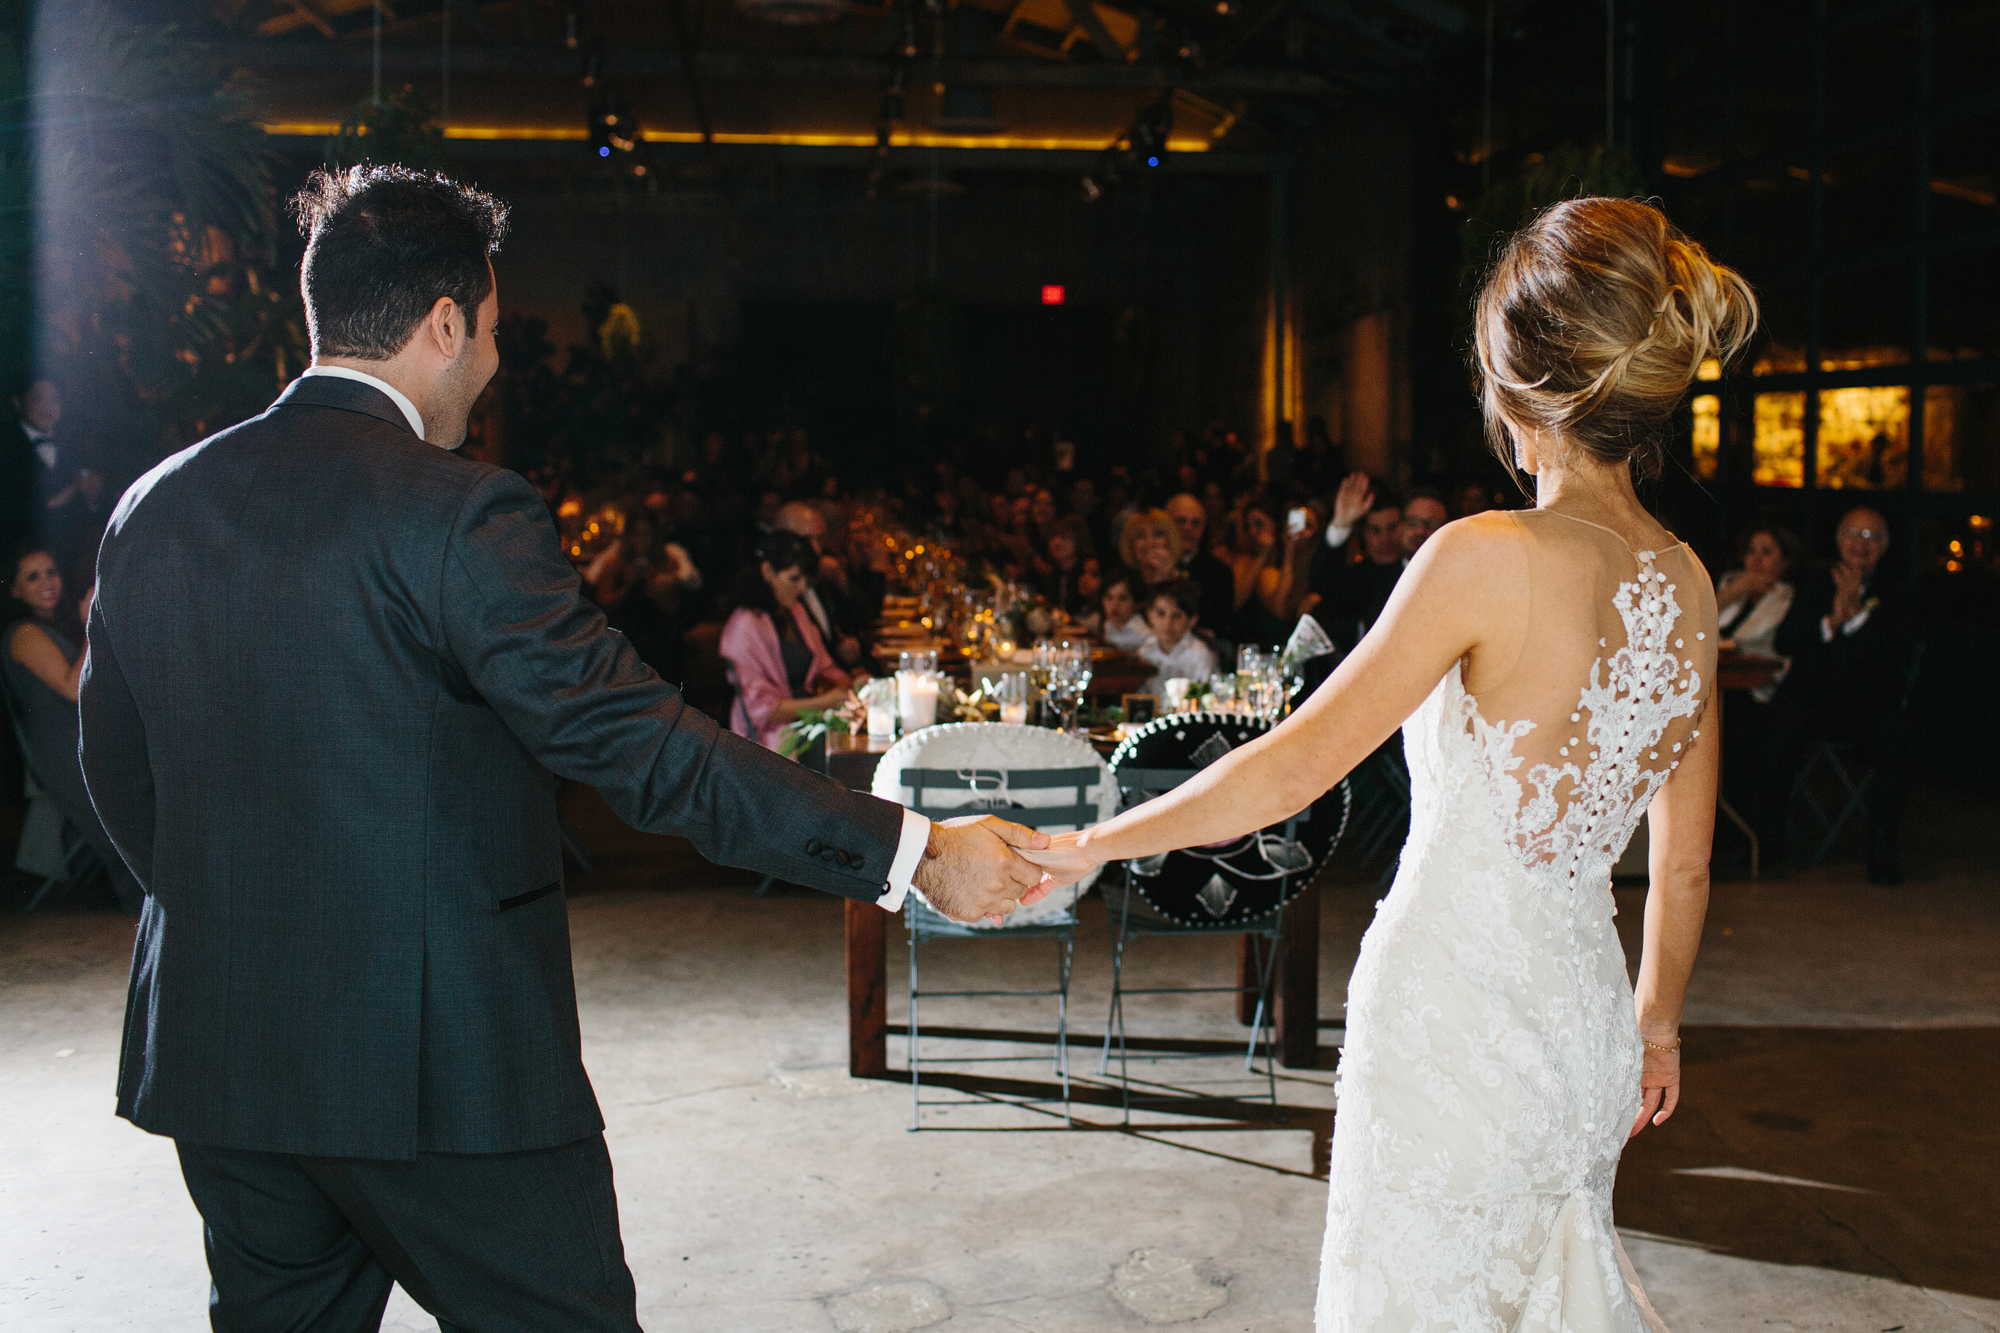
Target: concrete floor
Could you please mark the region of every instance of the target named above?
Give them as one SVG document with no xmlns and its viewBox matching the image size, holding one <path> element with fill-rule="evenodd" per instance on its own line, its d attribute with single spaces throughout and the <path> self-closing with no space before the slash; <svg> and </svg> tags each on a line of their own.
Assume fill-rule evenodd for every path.
<svg viewBox="0 0 2000 1333">
<path fill-rule="evenodd" d="M 753 898 L 750 877 L 705 866 L 676 843 L 624 831 L 586 791 L 571 809 L 597 853 L 597 875 L 572 877 L 571 918 L 587 1060 L 608 1122 L 627 1247 L 648 1328 L 775 1333 L 1043 1330 L 1088 1333 L 1175 1322 L 1234 1333 L 1308 1330 L 1316 1272 L 1339 999 L 1377 889 L 1338 868 L 1324 889 L 1324 1070 L 1281 1072 L 1287 1126 L 1143 1113 L 1126 1133 L 1113 1107 L 1081 1102 L 1067 1131 L 1053 1109 L 976 1105 L 925 1112 L 926 1133 L 909 1134 L 909 1085 L 846 1079 L 839 903 L 798 891 Z M 1911 834 L 1911 883 L 1890 893 L 1868 887 L 1855 865 L 1717 891 L 1687 1017 L 1688 1091 L 1681 1113 L 1627 1150 L 1616 1207 L 1634 1261 L 1669 1326 L 1686 1330 L 1855 1330 L 1859 1333 L 2000 1330 L 2000 1135 L 1991 1112 L 2000 1084 L 2000 842 L 1993 804 L 1931 793 Z M 198 1222 L 179 1182 L 171 1147 L 110 1114 L 131 924 L 88 902 L 22 916 L 23 882 L 14 876 L 0 918 L 0 1320 L 7 1330 L 203 1328 L 206 1283 Z M 925 976 L 967 987 L 1037 985 L 1054 964 L 1048 941 L 936 944 Z M 1135 984 L 1216 984 L 1234 975 L 1231 940 L 1142 940 L 1130 962 Z M 1240 1039 L 1225 999 L 1131 1000 L 1133 1032 L 1219 1043 Z M 1109 990 L 1109 936 L 1101 904 L 1087 901 L 1073 984 L 1073 1029 L 1100 1034 Z M 1048 1002 L 929 1002 L 925 1022 L 1045 1031 Z M 1143 1067 L 1144 1076 L 1217 1093 L 1250 1093 L 1239 1054 Z M 988 1073 L 1046 1081 L 1048 1046 L 940 1046 L 1028 1058 Z M 384 1327 L 435 1327 L 399 1292 Z M 1641 893 L 1621 889 L 1621 923 L 1637 929 Z M 1075 1047 L 1073 1073 L 1095 1078 L 1095 1052 Z M 905 955 L 892 930 L 892 990 L 899 992 Z M 11 846 L 12 808 L 0 811 L 0 836 Z"/>
</svg>

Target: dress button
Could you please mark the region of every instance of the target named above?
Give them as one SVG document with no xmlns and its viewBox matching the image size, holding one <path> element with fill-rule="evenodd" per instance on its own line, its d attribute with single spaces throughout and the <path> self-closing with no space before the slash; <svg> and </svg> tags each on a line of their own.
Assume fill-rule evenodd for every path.
<svg viewBox="0 0 2000 1333">
<path fill-rule="evenodd" d="M 806 853 L 809 855 L 819 855 L 822 849 L 822 844 L 816 839 L 811 839 L 806 845 Z"/>
</svg>

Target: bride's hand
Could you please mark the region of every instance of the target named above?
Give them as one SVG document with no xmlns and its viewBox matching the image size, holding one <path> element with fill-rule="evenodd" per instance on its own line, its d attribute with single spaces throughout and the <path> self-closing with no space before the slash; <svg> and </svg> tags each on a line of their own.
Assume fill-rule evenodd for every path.
<svg viewBox="0 0 2000 1333">
<path fill-rule="evenodd" d="M 1044 883 L 1052 887 L 1066 885 L 1074 882 L 1100 863 L 1096 855 L 1079 845 L 1082 835 L 1079 831 L 1053 835 L 1048 849 L 1033 851 L 1024 850 L 1019 853 L 1024 859 L 1042 868 L 1046 877 Z"/>
<path fill-rule="evenodd" d="M 1649 1123 L 1658 1126 L 1672 1115 L 1678 1104 L 1681 1081 L 1681 1055 L 1679 1050 L 1663 1051 L 1649 1045 L 1644 1048 L 1644 1060 L 1641 1079 L 1642 1107 L 1628 1137 L 1634 1137 Z"/>
</svg>

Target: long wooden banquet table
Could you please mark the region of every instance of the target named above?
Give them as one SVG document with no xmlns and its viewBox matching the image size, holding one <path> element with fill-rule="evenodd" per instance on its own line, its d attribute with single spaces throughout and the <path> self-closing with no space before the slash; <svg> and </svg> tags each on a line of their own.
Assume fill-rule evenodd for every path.
<svg viewBox="0 0 2000 1333">
<path fill-rule="evenodd" d="M 845 903 L 845 956 L 848 1002 L 849 1072 L 855 1078 L 886 1078 L 890 1073 L 887 1057 L 887 929 L 889 914 L 872 904 L 850 900 Z M 1316 1068 L 1318 1057 L 1319 888 L 1316 881 L 1285 908 L 1276 983 L 1276 1034 L 1281 1064 L 1289 1068 Z M 824 751 L 827 774 L 855 790 L 869 790 L 881 757 L 894 742 L 859 735 L 829 734 Z M 1239 984 L 1254 973 L 1253 938 L 1245 936 L 1238 966 Z M 1252 1020 L 1250 996 L 1239 996 L 1238 1017 L 1246 1023 Z"/>
</svg>

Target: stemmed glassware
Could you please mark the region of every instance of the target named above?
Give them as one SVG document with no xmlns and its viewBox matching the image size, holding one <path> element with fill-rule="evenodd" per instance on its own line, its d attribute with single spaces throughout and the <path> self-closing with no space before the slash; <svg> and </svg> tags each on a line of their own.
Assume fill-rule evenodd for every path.
<svg viewBox="0 0 2000 1333">
<path fill-rule="evenodd" d="M 1076 732 L 1079 705 L 1086 695 L 1093 676 L 1091 649 L 1088 643 L 1064 640 L 1053 645 L 1050 676 L 1048 690 L 1059 711 L 1059 728 L 1067 732 Z"/>
</svg>

